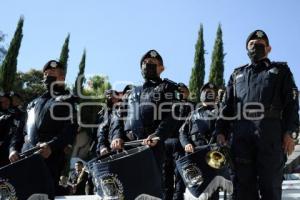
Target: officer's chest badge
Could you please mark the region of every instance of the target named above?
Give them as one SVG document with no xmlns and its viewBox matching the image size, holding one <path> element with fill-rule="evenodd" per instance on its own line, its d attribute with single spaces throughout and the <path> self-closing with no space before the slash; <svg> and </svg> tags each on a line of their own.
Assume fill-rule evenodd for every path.
<svg viewBox="0 0 300 200">
<path fill-rule="evenodd" d="M 236 77 L 236 79 L 239 79 L 243 77 L 244 76 L 241 72 L 241 74 L 237 74 Z"/>
<path fill-rule="evenodd" d="M 298 98 L 299 94 L 298 90 L 299 89 L 295 88 L 293 90 L 293 100 L 296 100 Z"/>
</svg>

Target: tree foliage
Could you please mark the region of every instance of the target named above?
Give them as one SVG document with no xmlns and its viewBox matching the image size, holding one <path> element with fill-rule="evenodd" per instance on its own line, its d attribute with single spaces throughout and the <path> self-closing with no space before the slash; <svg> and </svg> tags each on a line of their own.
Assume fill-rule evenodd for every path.
<svg viewBox="0 0 300 200">
<path fill-rule="evenodd" d="M 24 18 L 22 17 L 21 16 L 18 22 L 16 30 L 12 39 L 6 55 L 1 65 L 0 70 L 0 87 L 1 85 L 3 91 L 8 92 L 12 90 L 13 84 L 15 79 L 17 68 L 17 59 L 19 52 L 23 35 L 23 28 Z"/>
<path fill-rule="evenodd" d="M 60 55 L 59 62 L 63 65 L 65 72 L 65 76 L 67 72 L 67 66 L 69 55 L 69 46 L 70 34 L 68 34 L 66 38 L 62 47 L 62 49 Z"/>
<path fill-rule="evenodd" d="M 86 50 L 84 50 L 81 60 L 80 64 L 79 65 L 79 71 L 75 81 L 74 90 L 73 90 L 75 95 L 79 94 L 78 93 L 79 90 L 81 94 L 82 90 L 83 92 L 83 84 L 85 80 L 84 75 L 86 59 Z"/>
<path fill-rule="evenodd" d="M 39 70 L 32 69 L 27 72 L 23 73 L 24 72 L 19 72 L 16 74 L 16 78 L 14 86 L 14 91 L 20 94 L 23 98 L 26 104 L 44 93 L 46 90 L 42 83 L 43 79 L 43 72 Z"/>
<path fill-rule="evenodd" d="M 200 29 L 198 33 L 198 38 L 197 42 L 195 46 L 194 65 L 193 69 L 192 67 L 192 72 L 190 77 L 189 86 L 190 91 L 191 95 L 191 99 L 197 102 L 199 102 L 200 98 L 200 90 L 203 84 L 204 84 L 205 70 L 205 61 L 204 56 L 205 52 L 204 48 L 203 31 L 203 26 L 201 23 L 200 28 Z"/>
<path fill-rule="evenodd" d="M 218 88 L 224 87 L 224 77 L 223 79 L 224 73 L 224 59 L 225 55 L 223 51 L 223 46 L 222 33 L 221 24 L 219 24 L 217 31 L 214 47 L 212 55 L 212 59 L 210 69 L 209 80 L 210 82 L 215 84 Z"/>
</svg>

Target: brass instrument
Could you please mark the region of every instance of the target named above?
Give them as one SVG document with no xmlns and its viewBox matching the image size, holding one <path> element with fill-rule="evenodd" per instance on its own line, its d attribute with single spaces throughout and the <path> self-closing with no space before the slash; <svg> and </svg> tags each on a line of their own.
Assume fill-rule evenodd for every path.
<svg viewBox="0 0 300 200">
<path fill-rule="evenodd" d="M 217 150 L 213 150 L 209 151 L 206 155 L 206 163 L 211 167 L 215 169 L 219 169 L 223 168 L 226 164 L 226 159 L 224 155 L 221 151 Z"/>
<path fill-rule="evenodd" d="M 205 159 L 207 164 L 211 167 L 215 169 L 221 169 L 227 165 L 232 168 L 233 167 L 231 158 L 230 153 L 228 147 L 224 146 L 221 146 L 217 144 L 207 144 L 197 148 L 205 148 L 209 147 L 210 149 L 210 151 L 206 154 Z"/>
</svg>

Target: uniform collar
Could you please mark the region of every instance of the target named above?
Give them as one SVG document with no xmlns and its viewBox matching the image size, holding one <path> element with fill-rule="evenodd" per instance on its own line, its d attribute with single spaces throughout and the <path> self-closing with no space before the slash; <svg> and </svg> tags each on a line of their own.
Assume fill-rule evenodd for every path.
<svg viewBox="0 0 300 200">
<path fill-rule="evenodd" d="M 252 63 L 248 66 L 254 69 L 260 69 L 267 68 L 271 66 L 271 61 L 267 58 L 261 60 L 257 63 Z"/>
</svg>

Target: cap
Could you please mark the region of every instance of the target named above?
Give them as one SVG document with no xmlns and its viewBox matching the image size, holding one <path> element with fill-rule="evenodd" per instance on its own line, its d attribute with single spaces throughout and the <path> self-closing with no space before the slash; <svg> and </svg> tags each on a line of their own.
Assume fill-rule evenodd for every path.
<svg viewBox="0 0 300 200">
<path fill-rule="evenodd" d="M 200 92 L 201 92 L 206 89 L 211 89 L 215 91 L 217 90 L 216 84 L 215 86 L 213 83 L 209 83 L 209 82 L 205 84 L 201 87 Z"/>
<path fill-rule="evenodd" d="M 246 49 L 248 48 L 248 44 L 250 40 L 256 39 L 260 39 L 264 40 L 267 44 L 269 47 L 269 40 L 267 34 L 262 30 L 256 30 L 251 33 L 250 34 L 247 39 L 246 42 Z"/>
<path fill-rule="evenodd" d="M 163 66 L 163 60 L 161 56 L 156 50 L 152 49 L 153 50 L 149 50 L 146 54 L 145 53 L 141 59 L 140 64 L 141 67 L 143 62 L 146 58 L 155 58 L 160 61 L 160 62 Z"/>
<path fill-rule="evenodd" d="M 44 72 L 48 69 L 53 68 L 59 68 L 64 69 L 63 65 L 59 62 L 55 60 L 51 60 L 49 61 L 45 64 L 43 68 L 43 72 Z"/>
</svg>

